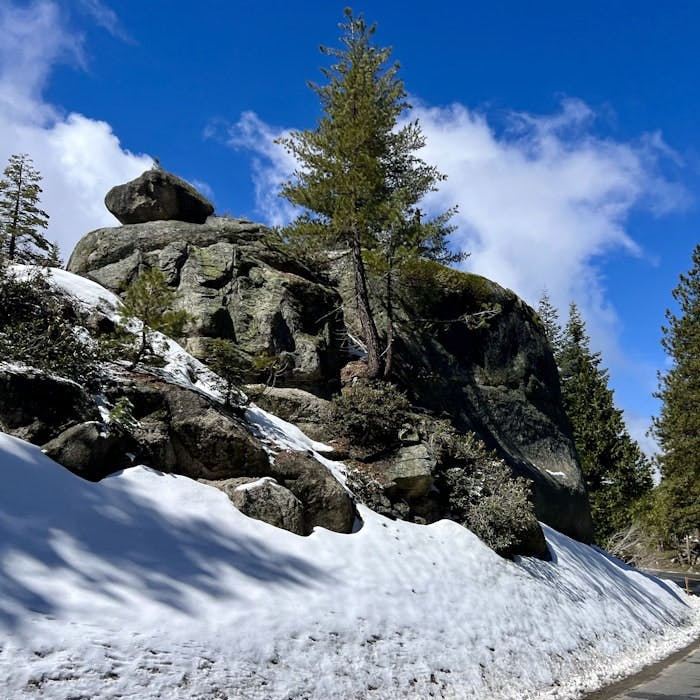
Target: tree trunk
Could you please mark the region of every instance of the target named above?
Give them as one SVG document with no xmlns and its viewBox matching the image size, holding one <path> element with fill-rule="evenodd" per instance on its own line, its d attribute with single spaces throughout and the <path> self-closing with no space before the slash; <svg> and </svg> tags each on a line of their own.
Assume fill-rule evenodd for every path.
<svg viewBox="0 0 700 700">
<path fill-rule="evenodd" d="M 11 227 L 11 232 L 9 245 L 8 258 L 11 263 L 14 260 L 16 252 L 16 243 L 18 231 L 19 212 L 22 189 L 23 162 L 20 162 L 19 167 L 17 191 Z"/>
<path fill-rule="evenodd" d="M 382 369 L 380 341 L 370 304 L 366 273 L 358 234 L 353 232 L 351 243 L 351 251 L 354 270 L 355 288 L 359 319 L 367 348 L 368 378 L 374 379 L 382 375 Z"/>
<path fill-rule="evenodd" d="M 394 332 L 393 307 L 393 293 L 392 278 L 393 266 L 391 262 L 389 263 L 386 279 L 386 302 L 387 324 L 386 329 L 387 333 L 384 372 L 384 378 L 389 380 L 393 367 L 393 354 Z"/>
</svg>

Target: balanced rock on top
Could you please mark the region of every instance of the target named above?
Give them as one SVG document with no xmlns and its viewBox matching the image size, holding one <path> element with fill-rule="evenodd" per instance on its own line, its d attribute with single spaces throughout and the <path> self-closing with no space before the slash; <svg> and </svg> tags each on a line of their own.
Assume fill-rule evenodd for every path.
<svg viewBox="0 0 700 700">
<path fill-rule="evenodd" d="M 174 220 L 198 224 L 203 224 L 214 211 L 213 205 L 191 185 L 177 176 L 159 169 L 150 169 L 132 181 L 113 187 L 105 196 L 105 206 L 123 224 L 133 224 L 164 220 Z"/>
</svg>

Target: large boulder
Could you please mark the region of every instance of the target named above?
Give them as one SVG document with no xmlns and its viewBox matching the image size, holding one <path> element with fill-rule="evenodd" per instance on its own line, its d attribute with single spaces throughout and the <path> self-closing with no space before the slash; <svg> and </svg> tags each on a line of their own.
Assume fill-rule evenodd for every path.
<svg viewBox="0 0 700 700">
<path fill-rule="evenodd" d="M 217 481 L 202 481 L 225 492 L 233 504 L 245 515 L 299 535 L 305 535 L 303 504 L 288 490 L 269 477 L 265 477 L 257 480 L 249 479 L 232 479 Z"/>
<path fill-rule="evenodd" d="M 123 224 L 132 224 L 163 220 L 176 220 L 202 225 L 214 211 L 212 204 L 191 185 L 177 176 L 159 169 L 150 169 L 132 181 L 112 188 L 105 197 L 105 206 Z"/>
<path fill-rule="evenodd" d="M 0 430 L 32 443 L 40 445 L 56 437 L 68 428 L 79 423 L 100 419 L 98 408 L 94 401 L 81 386 L 74 382 L 31 368 L 23 368 L 11 365 L 0 365 Z"/>
<path fill-rule="evenodd" d="M 341 533 L 351 533 L 355 516 L 354 504 L 348 492 L 329 471 L 326 467 L 309 455 L 301 452 L 284 451 L 276 455 L 271 468 L 272 475 L 278 483 L 282 484 L 304 504 L 304 532 L 308 535 L 316 526 Z"/>
<path fill-rule="evenodd" d="M 327 441 L 330 437 L 326 428 L 328 407 L 331 402 L 302 389 L 291 387 L 263 387 L 253 386 L 248 388 L 255 392 L 254 399 L 257 405 L 267 411 L 297 426 L 308 436 L 315 440 Z"/>
<path fill-rule="evenodd" d="M 394 378 L 408 393 L 414 403 L 446 417 L 460 430 L 474 432 L 518 474 L 531 480 L 537 518 L 564 533 L 582 541 L 592 541 L 592 525 L 589 503 L 568 420 L 563 409 L 557 368 L 541 323 L 535 312 L 512 292 L 479 275 L 460 272 L 427 262 L 418 264 L 400 288 L 395 304 Z M 333 275 L 344 302 L 344 315 L 348 327 L 358 329 L 353 278 L 344 255 L 330 260 Z M 381 288 L 373 291 L 373 302 L 379 328 L 386 327 Z"/>
<path fill-rule="evenodd" d="M 261 477 L 270 475 L 269 459 L 261 443 L 251 434 L 242 418 L 196 391 L 155 379 L 142 378 L 138 380 L 120 380 L 106 389 L 107 398 L 113 402 L 122 396 L 128 398 L 134 406 L 133 413 L 139 426 L 132 432 L 138 448 L 138 459 L 161 471 L 182 474 L 195 479 L 224 479 L 240 477 Z"/>
<path fill-rule="evenodd" d="M 111 430 L 100 422 L 93 421 L 83 423 L 70 427 L 55 438 L 42 446 L 42 450 L 48 456 L 74 473 L 88 480 L 97 481 L 110 474 L 132 465 L 134 441 L 129 435 L 118 430 Z"/>
<path fill-rule="evenodd" d="M 200 358 L 205 357 L 212 337 L 232 339 L 247 356 L 277 355 L 288 369 L 277 381 L 277 385 L 298 386 L 316 394 L 327 395 L 338 388 L 340 368 L 344 359 L 343 345 L 345 337 L 340 298 L 328 281 L 310 269 L 284 249 L 279 238 L 263 227 L 243 220 L 211 217 L 206 224 L 198 226 L 177 221 L 163 221 L 96 230 L 88 234 L 79 242 L 68 263 L 70 271 L 90 278 L 120 294 L 145 268 L 156 267 L 162 270 L 171 286 L 178 290 L 178 305 L 194 316 L 185 345 L 188 351 Z M 245 379 L 251 383 L 261 380 L 262 376 L 252 373 Z"/>
</svg>

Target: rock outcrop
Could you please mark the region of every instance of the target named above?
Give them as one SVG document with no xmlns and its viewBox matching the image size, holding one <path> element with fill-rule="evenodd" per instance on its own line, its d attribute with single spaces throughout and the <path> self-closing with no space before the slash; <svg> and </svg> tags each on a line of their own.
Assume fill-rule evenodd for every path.
<svg viewBox="0 0 700 700">
<path fill-rule="evenodd" d="M 246 479 L 231 479 L 219 481 L 202 481 L 218 488 L 226 493 L 233 504 L 245 515 L 300 535 L 308 534 L 304 526 L 304 505 L 290 491 L 269 477 L 256 480 Z"/>
<path fill-rule="evenodd" d="M 206 224 L 198 226 L 174 221 L 154 222 L 92 231 L 79 242 L 68 263 L 69 271 L 88 277 L 117 293 L 123 291 L 144 268 L 157 267 L 163 271 L 168 281 L 179 293 L 178 304 L 195 317 L 185 346 L 195 357 L 205 357 L 211 337 L 233 339 L 249 357 L 276 355 L 287 368 L 284 382 L 325 396 L 338 388 L 344 336 L 340 296 L 325 279 L 285 252 L 277 238 L 263 227 L 243 220 L 211 217 Z M 266 378 L 252 373 L 247 381 L 254 382 Z"/>
<path fill-rule="evenodd" d="M 400 295 L 395 302 L 396 337 L 394 346 L 396 379 L 416 404 L 448 417 L 459 429 L 473 431 L 520 475 L 532 481 L 537 518 L 574 538 L 587 542 L 592 540 L 592 523 L 586 490 L 561 399 L 558 374 L 552 353 L 536 313 L 512 292 L 479 275 L 460 272 L 429 262 L 419 264 L 400 288 Z M 344 301 L 344 318 L 353 335 L 358 333 L 352 277 L 342 258 L 333 263 L 333 274 Z M 375 290 L 374 299 L 379 328 L 385 324 L 381 290 Z"/>
<path fill-rule="evenodd" d="M 73 425 L 87 421 L 100 421 L 100 414 L 94 401 L 81 386 L 74 382 L 33 369 L 16 367 L 8 365 L 0 365 L 0 430 L 32 443 L 40 445 L 51 440 Z"/>
<path fill-rule="evenodd" d="M 557 370 L 537 314 L 510 291 L 478 275 L 461 273 L 429 262 L 417 266 L 397 288 L 394 377 L 415 404 L 450 419 L 459 430 L 473 431 L 515 471 L 533 483 L 537 517 L 568 535 L 590 542 L 592 530 L 588 501 L 569 426 L 562 407 Z M 278 379 L 278 386 L 300 388 L 327 399 L 341 384 L 341 371 L 348 381 L 361 374 L 360 362 L 349 365 L 348 338 L 360 336 L 347 255 L 332 255 L 328 275 L 310 269 L 286 249 L 271 231 L 247 221 L 212 217 L 203 225 L 161 221 L 93 231 L 81 240 L 68 263 L 69 270 L 91 278 L 119 293 L 145 268 L 158 267 L 180 294 L 179 304 L 196 317 L 185 347 L 197 356 L 204 357 L 211 337 L 231 338 L 249 356 L 272 354 L 282 358 L 291 371 Z M 388 482 L 396 492 L 416 501 L 415 491 L 429 488 L 429 456 L 412 454 L 421 448 L 412 446 L 408 455 L 388 455 L 388 469 L 413 470 L 409 479 L 398 474 Z M 298 397 L 271 396 L 262 400 L 287 408 L 284 417 L 303 424 L 318 438 L 323 438 L 321 406 Z M 383 328 L 382 288 L 372 292 L 379 328 Z M 403 508 L 401 499 L 393 501 L 392 511 Z"/>
<path fill-rule="evenodd" d="M 203 224 L 214 211 L 213 205 L 191 185 L 177 176 L 159 169 L 150 169 L 132 181 L 112 188 L 105 197 L 105 206 L 123 224 L 133 224 L 164 220 L 174 220 L 198 224 Z"/>
</svg>

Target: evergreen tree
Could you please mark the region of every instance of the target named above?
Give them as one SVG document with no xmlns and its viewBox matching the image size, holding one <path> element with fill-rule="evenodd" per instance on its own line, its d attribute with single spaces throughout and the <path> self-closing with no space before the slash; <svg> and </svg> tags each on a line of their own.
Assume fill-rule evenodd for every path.
<svg viewBox="0 0 700 700">
<path fill-rule="evenodd" d="M 693 266 L 687 274 L 682 274 L 678 285 L 673 291 L 673 297 L 678 306 L 678 312 L 666 311 L 667 324 L 663 328 L 662 346 L 672 362 L 671 369 L 659 376 L 659 388 L 656 395 L 662 402 L 660 413 L 653 426 L 654 433 L 660 447 L 659 459 L 662 475 L 658 497 L 659 513 L 664 535 L 678 547 L 680 552 L 686 554 L 692 537 L 697 536 L 700 525 L 700 244 L 692 253 Z"/>
<path fill-rule="evenodd" d="M 383 259 L 387 276 L 386 299 L 389 321 L 387 331 L 390 369 L 390 351 L 393 333 L 392 273 L 401 257 L 408 251 L 418 255 L 444 253 L 450 211 L 430 222 L 423 222 L 417 204 L 424 194 L 434 189 L 443 176 L 415 155 L 425 142 L 417 121 L 396 129 L 399 117 L 409 108 L 403 83 L 398 76 L 398 64 L 388 65 L 391 49 L 376 47 L 372 42 L 376 26 L 367 26 L 362 16 L 356 17 L 346 8 L 340 49 L 323 47 L 322 52 L 334 60 L 332 67 L 322 70 L 328 84 L 311 86 L 320 99 L 323 115 L 314 131 L 295 132 L 279 141 L 300 164 L 292 180 L 282 186 L 282 195 L 292 203 L 307 210 L 287 230 L 288 235 L 315 239 L 323 244 L 340 244 L 349 247 L 353 268 L 358 315 L 367 348 L 369 377 L 376 378 L 383 372 L 382 349 L 373 310 L 370 303 L 366 265 L 363 252 L 374 249 Z"/>
<path fill-rule="evenodd" d="M 213 371 L 221 378 L 224 388 L 225 406 L 231 407 L 231 396 L 234 390 L 239 389 L 244 380 L 246 372 L 250 372 L 251 364 L 235 343 L 227 339 L 217 338 L 212 340 L 208 361 Z"/>
<path fill-rule="evenodd" d="M 576 306 L 573 302 L 570 306 L 569 317 L 563 333 L 558 360 L 564 405 L 572 427 L 574 440 L 590 499 L 596 542 L 602 545 L 617 531 L 631 523 L 635 503 L 651 489 L 652 483 L 650 464 L 626 429 L 621 411 L 615 407 L 613 391 L 608 387 L 608 371 L 603 367 L 600 353 L 592 353 L 584 322 Z"/>
<path fill-rule="evenodd" d="M 545 287 L 538 303 L 537 313 L 544 327 L 545 334 L 556 360 L 560 354 L 562 347 L 562 329 L 560 324 L 558 311 L 552 303 L 546 288 Z"/>
<path fill-rule="evenodd" d="M 131 359 L 131 369 L 135 368 L 139 362 L 148 357 L 152 360 L 160 360 L 157 351 L 153 344 L 151 331 L 157 331 L 172 337 L 181 336 L 186 322 L 190 319 L 187 311 L 171 309 L 177 297 L 177 291 L 169 287 L 163 273 L 156 267 L 141 273 L 125 292 L 122 302 L 121 317 L 128 321 L 138 320 L 142 322 L 138 341 Z"/>
<path fill-rule="evenodd" d="M 31 159 L 27 154 L 11 155 L 0 182 L 0 252 L 10 261 L 25 263 L 34 263 L 41 262 L 50 250 L 50 245 L 41 230 L 47 228 L 49 215 L 39 207 L 41 190 L 39 183 L 42 177 L 34 167 Z"/>
</svg>

